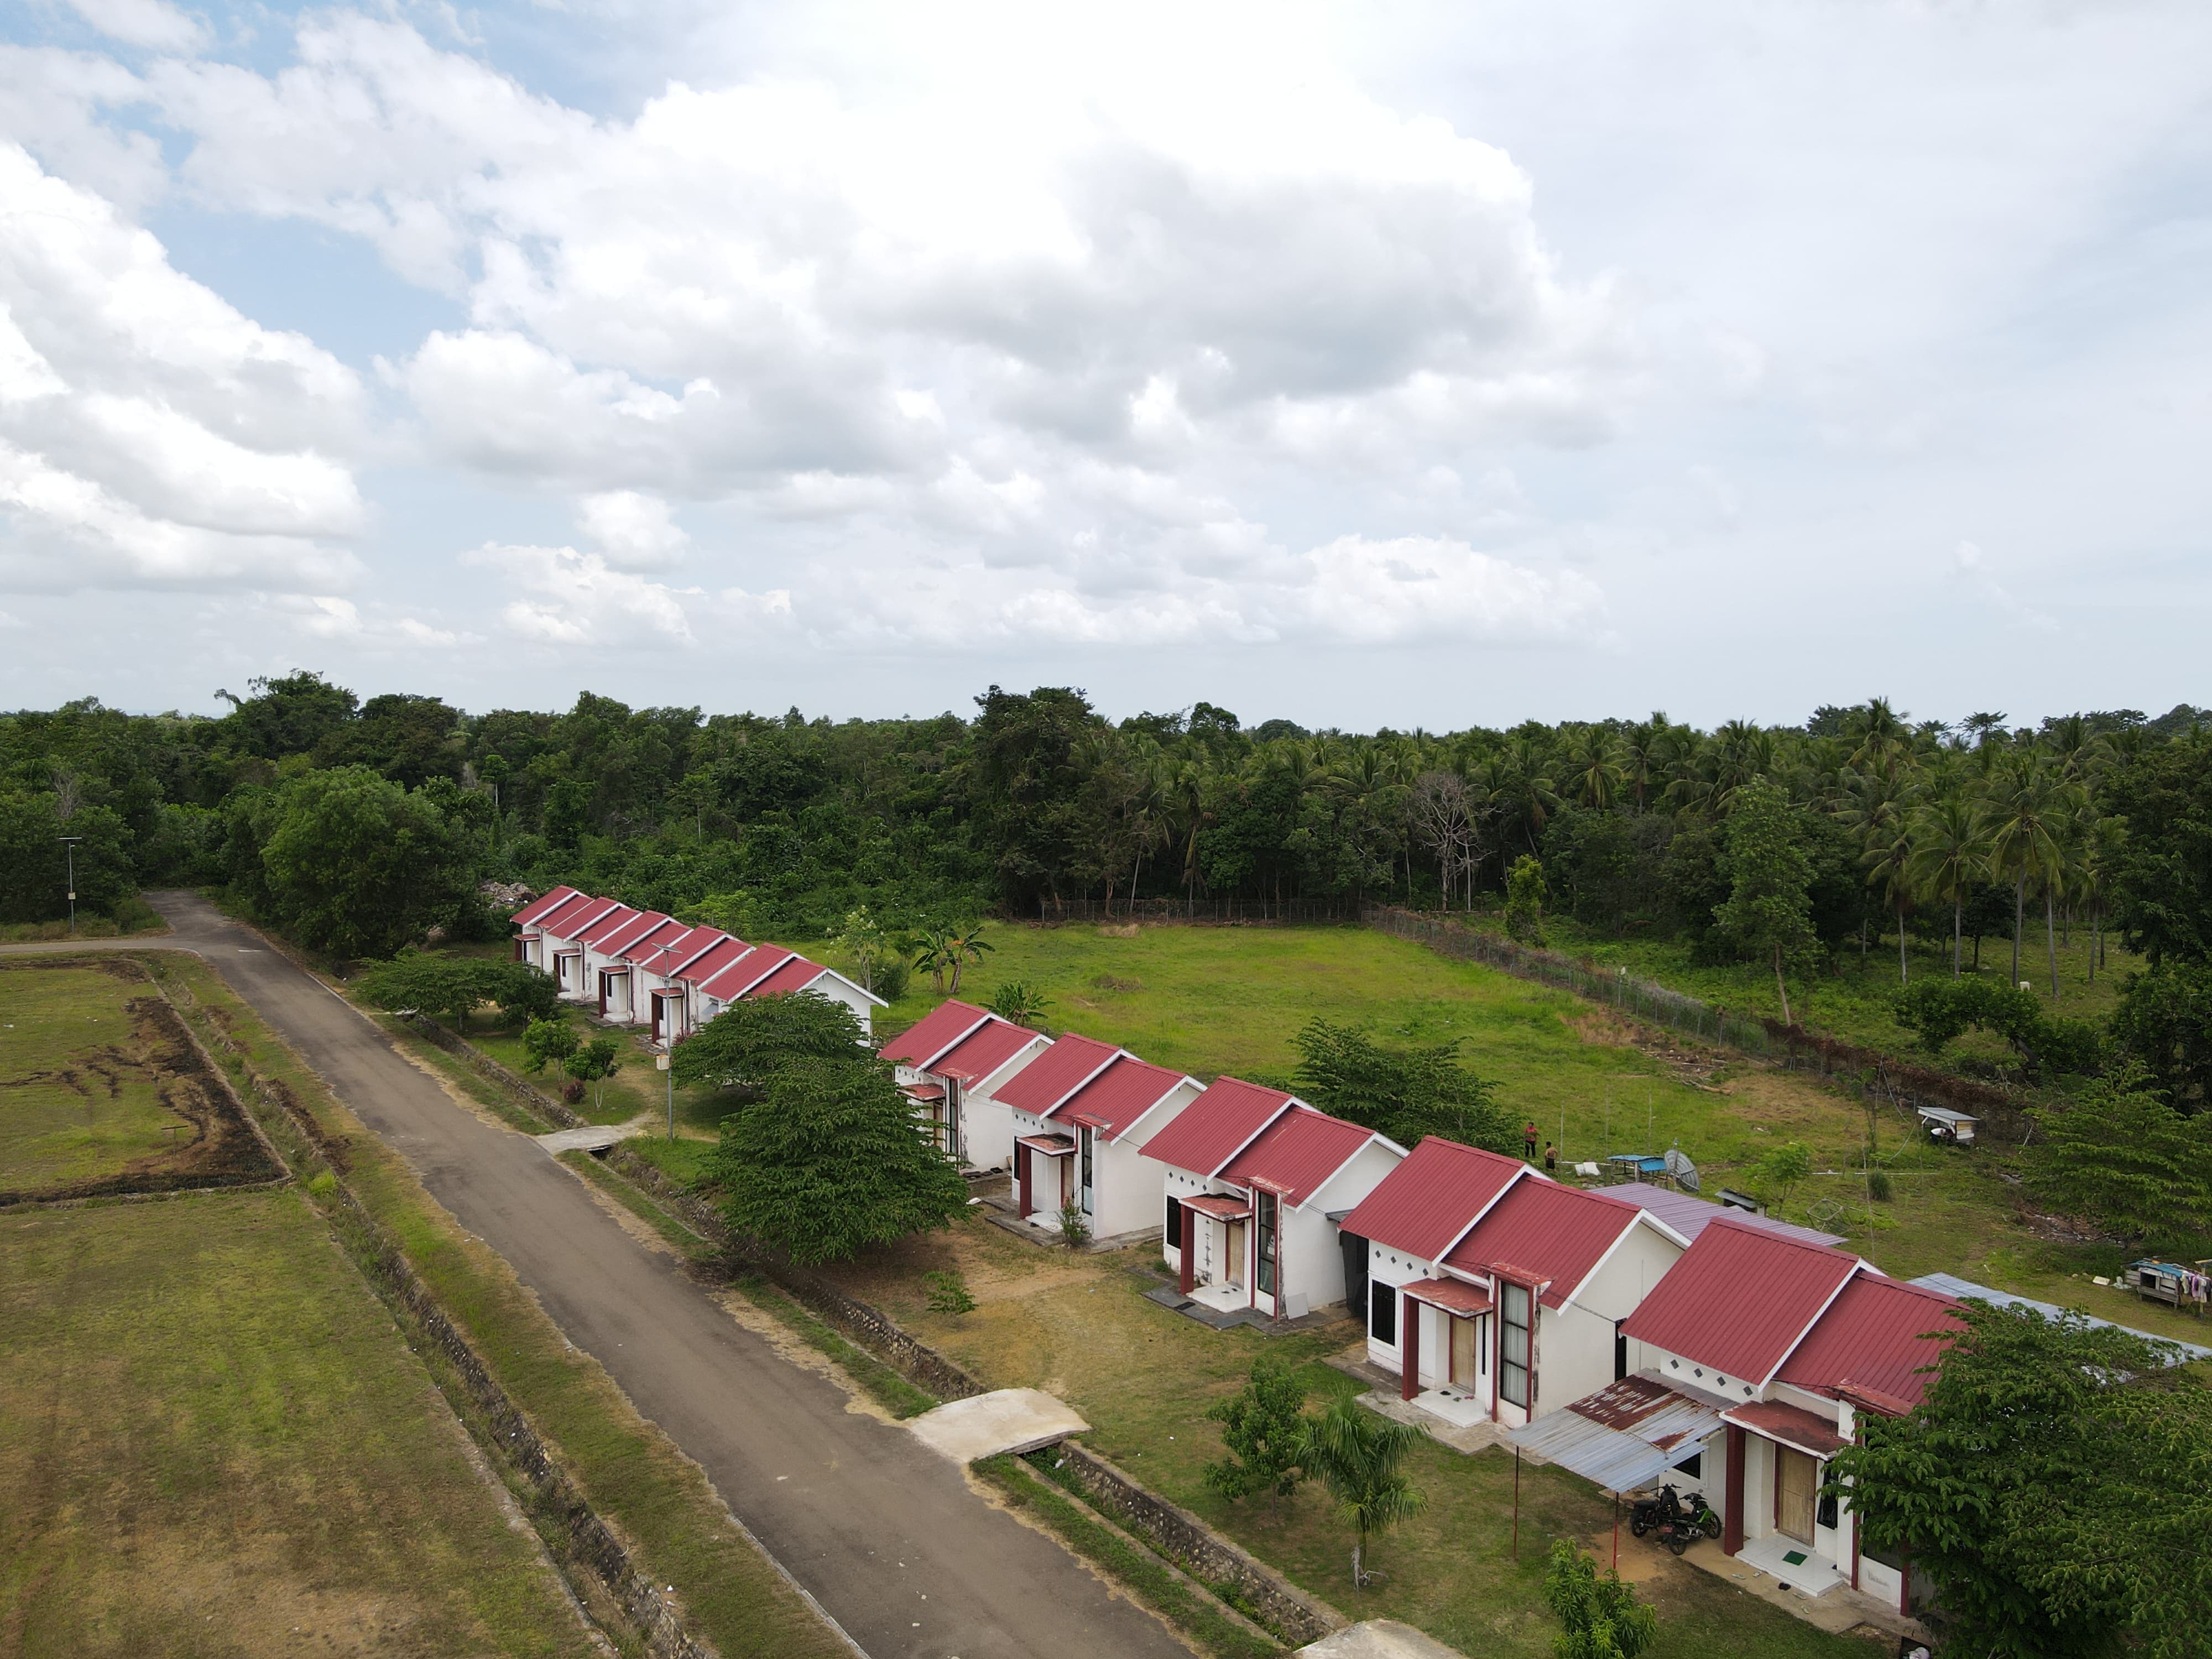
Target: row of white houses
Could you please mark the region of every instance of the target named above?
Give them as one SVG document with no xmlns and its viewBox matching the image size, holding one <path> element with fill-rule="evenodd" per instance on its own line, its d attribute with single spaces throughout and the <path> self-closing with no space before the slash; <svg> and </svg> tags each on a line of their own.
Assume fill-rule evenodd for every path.
<svg viewBox="0 0 2212 1659">
<path fill-rule="evenodd" d="M 1831 1237 L 1639 1183 L 1583 1190 L 1518 1160 L 1431 1136 L 1411 1149 L 1279 1091 L 1224 1076 L 1207 1084 L 1079 1034 L 1048 1037 L 970 1004 L 950 1000 L 881 1049 L 939 1146 L 972 1170 L 1007 1171 L 1013 1212 L 1044 1233 L 1076 1214 L 1097 1241 L 1157 1240 L 1185 1296 L 1212 1309 L 1287 1319 L 1341 1303 L 1364 1323 L 1367 1355 L 1415 1408 L 1458 1428 L 1482 1426 L 1619 1494 L 1670 1480 L 1699 1485 L 1724 1522 L 1723 1547 L 1815 1595 L 1844 1583 L 1910 1610 L 1909 1565 L 1864 1549 L 1847 1500 L 1823 1494 L 1827 1460 L 1854 1439 L 1862 1414 L 1909 1413 L 1960 1312 L 1951 1295 L 1888 1279 Z M 878 998 L 799 954 L 561 888 L 517 913 L 516 957 L 555 975 L 563 997 L 672 1044 L 742 998 L 809 991 L 846 1003 L 866 1029 Z"/>
<path fill-rule="evenodd" d="M 1960 1314 L 1952 1297 L 1887 1278 L 1829 1236 L 1638 1182 L 1588 1190 L 1558 1182 L 1524 1162 L 1432 1137 L 1410 1150 L 1281 1091 L 1224 1076 L 1208 1085 L 1077 1034 L 1050 1039 L 973 1006 L 949 1000 L 882 1050 L 944 1146 L 974 1169 L 1009 1170 L 1015 1213 L 1049 1232 L 1073 1210 L 1099 1241 L 1157 1238 L 1186 1296 L 1211 1308 L 1289 1318 L 1341 1302 L 1365 1323 L 1368 1359 L 1395 1379 L 1401 1399 L 1455 1427 L 1481 1425 L 1620 1494 L 1670 1480 L 1700 1486 L 1724 1521 L 1723 1547 L 1814 1595 L 1844 1584 L 1907 1611 L 1909 1565 L 1863 1548 L 1848 1502 L 1822 1496 L 1827 1459 L 1854 1438 L 1860 1414 L 1909 1413 Z"/>
<path fill-rule="evenodd" d="M 712 927 L 688 925 L 665 915 L 558 886 L 514 914 L 514 957 L 553 976 L 563 1000 L 586 1006 L 611 1024 L 648 1026 L 652 1039 L 665 1047 L 699 1028 L 738 1000 L 809 990 L 848 1006 L 866 1033 L 883 1000 L 836 972 L 781 946 L 751 945 Z"/>
</svg>

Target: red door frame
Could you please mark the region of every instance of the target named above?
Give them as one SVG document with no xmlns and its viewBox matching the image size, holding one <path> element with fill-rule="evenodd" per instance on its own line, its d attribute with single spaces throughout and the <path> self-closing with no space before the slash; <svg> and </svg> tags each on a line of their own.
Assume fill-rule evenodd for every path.
<svg viewBox="0 0 2212 1659">
<path fill-rule="evenodd" d="M 1024 1219 L 1032 1212 L 1031 1191 L 1033 1152 L 1030 1146 L 1018 1142 L 1015 1149 L 1018 1218 Z"/>
<path fill-rule="evenodd" d="M 1198 1213 L 1185 1201 L 1181 1207 L 1181 1231 L 1179 1274 L 1179 1291 L 1187 1295 L 1194 1288 L 1194 1250 Z"/>
</svg>

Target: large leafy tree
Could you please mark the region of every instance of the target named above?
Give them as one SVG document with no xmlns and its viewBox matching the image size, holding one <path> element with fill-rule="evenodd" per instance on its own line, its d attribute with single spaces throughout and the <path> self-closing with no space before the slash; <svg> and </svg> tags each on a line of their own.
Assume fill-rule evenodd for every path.
<svg viewBox="0 0 2212 1659">
<path fill-rule="evenodd" d="M 1495 1085 L 1474 1073 L 1461 1060 L 1462 1041 L 1402 1048 L 1380 1044 L 1367 1030 L 1315 1018 L 1292 1038 L 1300 1060 L 1294 1079 L 1300 1094 L 1317 1107 L 1377 1131 L 1408 1148 L 1431 1133 L 1509 1155 L 1518 1150 L 1513 1129 L 1497 1102 Z"/>
<path fill-rule="evenodd" d="M 1966 1305 L 1965 1333 L 1948 1346 L 1929 1341 L 1929 1364 L 1942 1357 L 1921 1406 L 1906 1418 L 1863 1417 L 1863 1443 L 1840 1450 L 1829 1467 L 1838 1491 L 1847 1486 L 1869 1547 L 1905 1553 L 1935 1580 L 1952 1628 L 1945 1651 L 1978 1659 L 2068 1659 L 2136 1650 L 2166 1659 L 2203 1653 L 2203 1612 L 2212 1599 L 2212 1395 L 2154 1342 L 2120 1328 L 1977 1303 Z"/>
<path fill-rule="evenodd" d="M 761 1091 L 781 1067 L 805 1059 L 859 1063 L 872 1057 L 866 1037 L 849 1006 L 811 992 L 738 1000 L 675 1047 L 671 1061 L 676 1083 Z"/>
<path fill-rule="evenodd" d="M 1724 867 L 1730 884 L 1729 897 L 1714 911 L 1718 927 L 1745 952 L 1771 963 L 1785 1024 L 1794 1024 L 1787 994 L 1785 968 L 1811 954 L 1816 943 L 1808 895 L 1813 867 L 1802 845 L 1799 813 L 1779 787 L 1759 776 L 1735 787 L 1727 831 Z"/>
<path fill-rule="evenodd" d="M 733 1229 L 783 1251 L 802 1266 L 848 1260 L 871 1247 L 947 1224 L 965 1210 L 968 1192 L 954 1162 L 927 1139 L 885 1062 L 808 1055 L 789 1060 L 771 1073 L 758 1097 L 725 1121 L 719 1146 L 707 1161 L 707 1174 L 723 1189 L 723 1212 Z"/>
<path fill-rule="evenodd" d="M 2069 1103 L 2035 1112 L 2042 1133 L 2026 1152 L 2027 1188 L 2046 1206 L 2062 1213 L 2088 1218 L 2112 1232 L 2159 1247 L 2187 1245 L 2212 1236 L 2212 1114 L 2185 1117 L 2143 1087 L 2143 1073 L 2133 1071 L 2099 1079 Z"/>
<path fill-rule="evenodd" d="M 347 956 L 386 957 L 434 925 L 453 921 L 471 895 L 473 872 L 459 840 L 435 805 L 419 792 L 408 792 L 367 768 L 349 767 L 305 774 L 289 781 L 267 803 L 256 827 L 267 831 L 258 849 L 264 890 L 275 921 L 307 945 Z"/>
<path fill-rule="evenodd" d="M 2112 850 L 2110 874 L 2112 915 L 2126 945 L 2158 964 L 2173 961 L 2212 961 L 2212 733 L 2193 732 L 2169 744 L 2142 749 L 2106 774 L 2099 793 L 2105 811 L 2125 820 L 2126 841 Z"/>
<path fill-rule="evenodd" d="M 411 1009 L 441 1018 L 463 1030 L 476 1011 L 486 1003 L 498 1004 L 502 1018 L 510 1024 L 549 1018 L 557 1009 L 558 988 L 549 975 L 526 964 L 406 951 L 391 960 L 369 965 L 355 981 L 356 992 L 372 1006 L 392 1011 Z"/>
</svg>

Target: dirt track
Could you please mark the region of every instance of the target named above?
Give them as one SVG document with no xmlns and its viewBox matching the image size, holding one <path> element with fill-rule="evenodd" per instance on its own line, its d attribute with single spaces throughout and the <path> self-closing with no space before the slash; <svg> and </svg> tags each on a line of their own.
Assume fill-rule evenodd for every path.
<svg viewBox="0 0 2212 1659">
<path fill-rule="evenodd" d="M 601 1210 L 587 1188 L 527 1137 L 494 1126 L 456 1105 L 434 1080 L 397 1054 L 376 1027 L 256 936 L 188 893 L 148 896 L 175 930 L 168 938 L 96 942 L 91 948 L 183 948 L 200 955 L 312 1066 L 361 1120 L 407 1159 L 437 1200 L 505 1258 L 576 1346 L 597 1358 L 641 1410 L 702 1465 L 731 1508 L 874 1659 L 1008 1659 L 1034 1654 L 1187 1659 L 1188 1649 L 1152 1615 L 1110 1593 L 1074 1558 L 972 1493 L 959 1471 L 900 1428 L 848 1408 L 848 1396 L 825 1376 L 793 1366 Z M 88 950 L 84 943 L 6 948 L 8 954 Z"/>
</svg>

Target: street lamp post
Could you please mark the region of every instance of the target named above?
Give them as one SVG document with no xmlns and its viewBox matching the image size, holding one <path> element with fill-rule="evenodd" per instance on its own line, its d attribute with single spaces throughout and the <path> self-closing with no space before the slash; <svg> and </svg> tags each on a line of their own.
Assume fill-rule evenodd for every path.
<svg viewBox="0 0 2212 1659">
<path fill-rule="evenodd" d="M 74 878 L 74 844 L 83 840 L 83 836 L 59 836 L 58 840 L 64 843 L 68 866 L 67 893 L 69 909 L 69 930 L 71 936 L 75 936 L 75 904 L 76 896 Z"/>
</svg>

